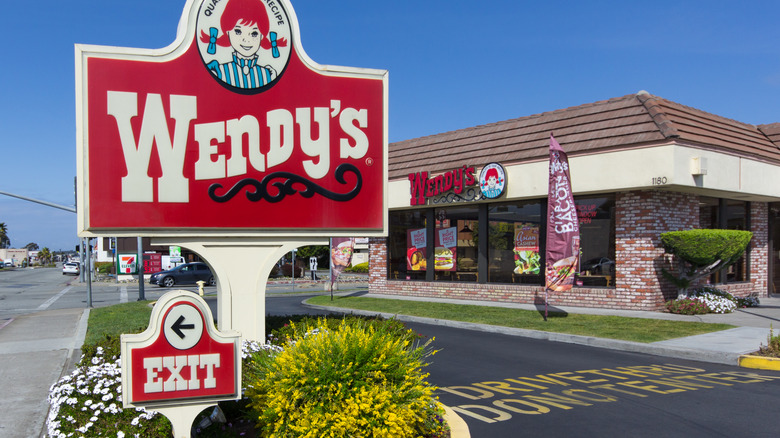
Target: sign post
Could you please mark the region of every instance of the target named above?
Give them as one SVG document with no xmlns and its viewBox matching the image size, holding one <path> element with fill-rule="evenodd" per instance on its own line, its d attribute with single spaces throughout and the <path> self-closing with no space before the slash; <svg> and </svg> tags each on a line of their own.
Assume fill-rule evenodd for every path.
<svg viewBox="0 0 780 438">
<path fill-rule="evenodd" d="M 187 291 L 180 290 L 167 293 L 160 298 L 153 308 L 149 327 L 141 334 L 121 336 L 122 391 L 124 407 L 143 407 L 161 412 L 171 421 L 175 437 L 189 437 L 193 419 L 204 409 L 222 400 L 235 400 L 241 398 L 241 356 L 240 337 L 238 333 L 218 332 L 213 326 L 213 319 L 208 305 L 197 295 Z"/>
</svg>

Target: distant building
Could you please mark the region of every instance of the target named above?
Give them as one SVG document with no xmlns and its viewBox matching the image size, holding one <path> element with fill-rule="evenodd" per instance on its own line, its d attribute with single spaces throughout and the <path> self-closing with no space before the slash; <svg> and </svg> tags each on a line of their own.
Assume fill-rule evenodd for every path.
<svg viewBox="0 0 780 438">
<path fill-rule="evenodd" d="M 18 249 L 9 248 L 5 249 L 0 249 L 0 258 L 5 262 L 11 260 L 14 266 L 20 266 L 24 260 L 28 257 L 28 250 L 25 248 Z"/>
</svg>

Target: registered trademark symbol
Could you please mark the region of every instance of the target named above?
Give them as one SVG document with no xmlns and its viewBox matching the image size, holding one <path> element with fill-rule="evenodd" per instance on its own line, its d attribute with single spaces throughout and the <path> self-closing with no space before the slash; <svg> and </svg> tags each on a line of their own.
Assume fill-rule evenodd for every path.
<svg viewBox="0 0 780 438">
<path fill-rule="evenodd" d="M 367 166 L 372 166 L 374 162 L 373 158 L 369 158 L 371 157 L 365 159 L 367 160 L 365 161 Z"/>
</svg>

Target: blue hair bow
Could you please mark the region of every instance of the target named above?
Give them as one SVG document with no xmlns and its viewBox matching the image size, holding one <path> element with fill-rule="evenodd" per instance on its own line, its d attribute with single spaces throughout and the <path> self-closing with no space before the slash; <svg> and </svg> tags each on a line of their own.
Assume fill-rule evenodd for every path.
<svg viewBox="0 0 780 438">
<path fill-rule="evenodd" d="M 210 37 L 207 52 L 210 54 L 216 54 L 216 43 L 218 36 L 218 29 L 214 27 L 209 28 Z"/>
<path fill-rule="evenodd" d="M 269 34 L 269 38 L 271 43 L 272 49 L 272 54 L 274 58 L 279 58 L 280 54 L 277 43 L 277 33 L 275 32 L 270 32 Z"/>
</svg>

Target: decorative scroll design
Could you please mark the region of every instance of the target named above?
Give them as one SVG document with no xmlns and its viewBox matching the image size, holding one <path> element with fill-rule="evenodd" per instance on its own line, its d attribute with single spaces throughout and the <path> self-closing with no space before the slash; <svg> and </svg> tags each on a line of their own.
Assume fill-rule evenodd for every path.
<svg viewBox="0 0 780 438">
<path fill-rule="evenodd" d="M 455 194 L 453 191 L 441 196 L 432 198 L 434 205 L 443 204 L 465 202 L 472 202 L 482 200 L 483 198 L 481 190 L 477 187 L 468 187 L 460 194 Z"/>
<path fill-rule="evenodd" d="M 360 193 L 362 186 L 362 176 L 358 168 L 351 164 L 345 163 L 338 166 L 335 170 L 334 175 L 337 182 L 343 185 L 348 183 L 344 177 L 345 173 L 350 172 L 356 176 L 356 182 L 354 188 L 345 193 L 332 192 L 301 176 L 288 172 L 277 172 L 269 174 L 260 181 L 252 178 L 244 178 L 238 182 L 224 194 L 218 196 L 217 192 L 223 188 L 222 184 L 216 183 L 211 185 L 208 190 L 209 197 L 216 202 L 224 203 L 230 200 L 246 188 L 246 198 L 253 202 L 264 200 L 273 203 L 279 202 L 287 196 L 297 193 L 306 198 L 310 198 L 317 194 L 337 202 L 345 202 L 354 198 Z M 276 189 L 276 194 L 271 194 L 268 189 L 269 184 Z M 295 188 L 295 184 L 304 186 L 304 190 L 299 190 L 300 186 Z"/>
</svg>

